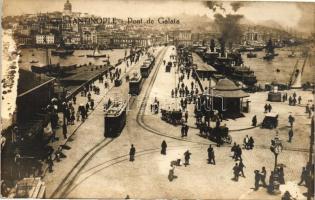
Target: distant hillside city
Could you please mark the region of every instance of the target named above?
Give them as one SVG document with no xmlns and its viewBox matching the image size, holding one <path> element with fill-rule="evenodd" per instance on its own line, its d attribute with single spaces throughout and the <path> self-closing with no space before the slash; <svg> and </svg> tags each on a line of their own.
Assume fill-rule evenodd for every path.
<svg viewBox="0 0 315 200">
<path fill-rule="evenodd" d="M 156 23 L 152 24 L 142 23 L 128 23 L 128 19 L 102 18 L 86 13 L 73 12 L 71 3 L 67 0 L 64 6 L 63 12 L 56 11 L 49 13 L 26 14 L 18 16 L 8 16 L 3 18 L 1 26 L 5 29 L 12 29 L 17 43 L 20 47 L 25 47 L 56 46 L 63 45 L 70 48 L 77 49 L 94 49 L 96 45 L 101 49 L 108 49 L 134 47 L 145 47 L 153 45 L 169 44 L 182 45 L 209 45 L 210 39 L 222 37 L 220 31 L 216 23 L 206 16 L 194 16 L 183 14 L 177 17 L 166 17 L 158 20 L 166 23 Z M 272 28 L 260 25 L 249 25 L 245 23 L 240 24 L 242 32 L 241 37 L 233 43 L 235 44 L 264 45 L 270 38 L 276 43 L 289 42 L 293 43 L 299 40 L 298 36 L 287 31 L 275 28 Z M 69 23 L 69 19 L 73 19 L 75 23 Z"/>
</svg>

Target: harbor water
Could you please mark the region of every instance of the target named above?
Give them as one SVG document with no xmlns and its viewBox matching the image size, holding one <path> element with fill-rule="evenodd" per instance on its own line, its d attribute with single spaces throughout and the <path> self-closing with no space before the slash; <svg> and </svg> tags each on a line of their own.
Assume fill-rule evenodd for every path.
<svg viewBox="0 0 315 200">
<path fill-rule="evenodd" d="M 273 81 L 278 81 L 276 82 L 287 84 L 289 81 L 295 65 L 298 60 L 298 65 L 297 69 L 301 70 L 305 59 L 300 52 L 295 52 L 296 57 L 291 58 L 287 56 L 291 53 L 290 49 L 285 47 L 285 48 L 276 49 L 275 52 L 279 54 L 272 60 L 268 61 L 263 59 L 265 55 L 265 51 L 255 52 L 258 58 L 247 58 L 247 52 L 242 53 L 242 57 L 245 65 L 250 67 L 254 71 L 257 78 L 258 84 L 265 85 L 263 84 L 270 83 Z M 302 83 L 309 82 L 314 82 L 315 76 L 315 65 L 314 67 L 315 61 L 315 53 L 314 48 L 312 52 L 310 50 L 308 58 L 306 62 L 302 76 Z"/>
</svg>

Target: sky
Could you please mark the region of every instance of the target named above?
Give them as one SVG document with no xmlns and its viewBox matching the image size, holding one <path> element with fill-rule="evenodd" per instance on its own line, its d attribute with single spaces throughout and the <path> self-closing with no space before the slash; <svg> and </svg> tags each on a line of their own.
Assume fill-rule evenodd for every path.
<svg viewBox="0 0 315 200">
<path fill-rule="evenodd" d="M 176 15 L 181 13 L 213 16 L 213 11 L 207 8 L 202 1 L 182 0 L 171 1 L 169 0 L 158 1 L 140 0 L 136 1 L 124 0 L 70 0 L 73 12 L 80 12 L 92 14 L 105 17 L 116 17 L 124 19 L 128 17 L 137 18 L 155 16 L 167 16 Z M 270 20 L 275 21 L 286 28 L 294 28 L 298 27 L 305 28 L 305 26 L 314 26 L 314 17 L 315 3 L 276 2 L 251 2 L 245 4 L 245 6 L 240 8 L 237 13 L 239 14 L 243 14 L 247 20 L 257 23 Z M 4 16 L 25 14 L 42 12 L 61 11 L 66 0 L 3 0 L 3 12 Z M 223 5 L 226 10 L 226 13 L 236 13 L 231 9 L 230 2 L 223 2 Z"/>
</svg>

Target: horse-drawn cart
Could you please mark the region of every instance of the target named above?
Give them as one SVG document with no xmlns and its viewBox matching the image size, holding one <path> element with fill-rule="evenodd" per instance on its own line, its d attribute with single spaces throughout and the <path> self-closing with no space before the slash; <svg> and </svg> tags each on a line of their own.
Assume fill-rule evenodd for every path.
<svg viewBox="0 0 315 200">
<path fill-rule="evenodd" d="M 200 133 L 201 136 L 206 138 L 217 143 L 217 144 L 221 145 L 225 143 L 230 144 L 232 143 L 232 138 L 230 134 L 229 136 L 229 131 L 228 127 L 224 126 L 223 126 L 212 128 L 211 128 L 204 123 L 199 125 Z"/>
<path fill-rule="evenodd" d="M 170 111 L 163 109 L 161 109 L 161 113 L 162 115 L 161 119 L 165 121 L 174 125 L 178 125 L 182 123 L 182 112 L 180 110 L 176 110 Z"/>
</svg>

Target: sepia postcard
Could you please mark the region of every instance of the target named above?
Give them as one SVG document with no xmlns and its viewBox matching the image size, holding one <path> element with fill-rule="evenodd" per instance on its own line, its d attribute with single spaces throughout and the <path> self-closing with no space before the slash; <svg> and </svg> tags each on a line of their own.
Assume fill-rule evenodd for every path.
<svg viewBox="0 0 315 200">
<path fill-rule="evenodd" d="M 261 1 L 123 0 L 2 0 L 1 32 L 1 104 L 1 198 L 94 199 L 204 199 L 227 200 L 314 200 L 314 103 L 315 81 L 315 2 L 275 1 Z"/>
</svg>

